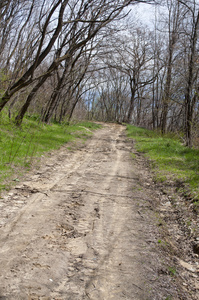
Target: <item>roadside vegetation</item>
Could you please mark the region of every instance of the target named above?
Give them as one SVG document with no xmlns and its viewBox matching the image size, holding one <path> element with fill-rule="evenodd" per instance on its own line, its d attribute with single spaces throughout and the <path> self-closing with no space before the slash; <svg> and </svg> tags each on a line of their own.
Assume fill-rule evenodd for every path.
<svg viewBox="0 0 199 300">
<path fill-rule="evenodd" d="M 148 153 L 151 158 L 155 173 L 156 181 L 176 180 L 181 181 L 188 186 L 187 196 L 194 200 L 199 197 L 198 151 L 193 148 L 199 144 L 198 134 L 199 128 L 199 58 L 197 49 L 199 48 L 199 4 L 197 0 L 181 1 L 177 0 L 159 1 L 152 0 L 84 1 L 61 0 L 27 1 L 5 0 L 0 3 L 0 65 L 0 96 L 1 156 L 0 165 L 2 178 L 7 178 L 9 172 L 13 172 L 10 167 L 17 163 L 26 166 L 31 163 L 33 157 L 74 138 L 73 132 L 82 135 L 86 126 L 75 128 L 67 125 L 73 118 L 130 124 L 154 130 L 154 132 L 140 129 L 136 134 L 130 126 L 128 130 L 136 136 L 138 150 Z M 153 8 L 154 21 L 149 25 L 136 14 L 136 8 L 142 7 Z M 169 132 L 183 132 L 181 139 L 173 137 Z M 35 121 L 35 114 L 40 123 Z M 182 145 L 182 139 L 187 148 Z"/>
<path fill-rule="evenodd" d="M 183 131 L 186 146 L 192 148 L 199 129 L 199 2 L 195 0 L 184 1 L 174 0 L 161 1 L 153 0 L 119 0 L 115 1 L 93 0 L 49 0 L 35 1 L 1 0 L 0 6 L 0 112 L 8 110 L 9 116 L 14 119 L 15 124 L 19 126 L 25 121 L 24 116 L 37 113 L 42 123 L 48 123 L 52 120 L 59 122 L 80 118 L 105 122 L 133 123 L 134 125 L 156 130 L 160 130 L 163 135 L 169 132 L 178 131 Z M 142 17 L 142 11 L 146 11 L 148 17 Z"/>
<path fill-rule="evenodd" d="M 137 127 L 131 125 L 127 125 L 128 137 L 133 138 L 136 142 L 135 147 L 138 152 L 144 153 L 145 156 L 150 159 L 151 166 L 154 172 L 154 180 L 157 182 L 173 182 L 177 184 L 178 190 L 186 196 L 189 200 L 193 202 L 195 208 L 198 212 L 199 206 L 199 149 L 189 148 L 184 146 L 181 141 L 180 137 L 173 134 L 169 134 L 162 136 L 159 132 Z"/>
<path fill-rule="evenodd" d="M 11 179 L 17 182 L 21 172 L 29 169 L 34 159 L 39 157 L 43 154 L 55 149 L 60 148 L 63 144 L 74 141 L 78 138 L 85 139 L 92 134 L 91 130 L 99 128 L 101 126 L 94 123 L 88 122 L 74 122 L 69 125 L 64 123 L 60 124 L 56 123 L 46 124 L 38 122 L 37 116 L 26 117 L 21 127 L 17 127 L 7 116 L 7 114 L 1 114 L 0 129 L 0 190 L 10 187 L 10 179 Z"/>
</svg>

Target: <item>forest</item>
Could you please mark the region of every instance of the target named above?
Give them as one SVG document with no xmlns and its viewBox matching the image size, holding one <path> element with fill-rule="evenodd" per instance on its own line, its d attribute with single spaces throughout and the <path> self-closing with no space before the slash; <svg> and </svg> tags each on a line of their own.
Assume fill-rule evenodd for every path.
<svg viewBox="0 0 199 300">
<path fill-rule="evenodd" d="M 199 4 L 197 0 L 168 0 L 162 1 L 108 0 L 1 0 L 0 8 L 0 112 L 7 114 L 11 121 L 19 127 L 22 123 L 25 115 L 37 117 L 40 122 L 47 123 L 54 121 L 59 123 L 70 122 L 72 118 L 112 122 L 127 123 L 159 131 L 163 134 L 170 132 L 180 133 L 183 142 L 187 147 L 198 146 L 199 112 L 199 44 L 198 40 L 199 26 Z M 150 25 L 143 22 L 135 13 L 135 9 L 138 5 L 152 8 L 154 13 Z"/>
<path fill-rule="evenodd" d="M 0 225 L 0 299 L 114 299 L 199 300 L 199 224 L 198 220 L 199 210 L 199 0 L 0 0 Z"/>
</svg>

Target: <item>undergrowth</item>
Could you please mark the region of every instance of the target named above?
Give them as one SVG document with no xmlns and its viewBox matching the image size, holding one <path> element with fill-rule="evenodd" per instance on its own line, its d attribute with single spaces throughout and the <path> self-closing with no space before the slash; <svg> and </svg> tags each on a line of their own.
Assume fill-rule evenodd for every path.
<svg viewBox="0 0 199 300">
<path fill-rule="evenodd" d="M 192 149 L 188 148 L 183 145 L 178 137 L 170 134 L 163 136 L 160 133 L 142 128 L 139 128 L 131 125 L 127 125 L 128 136 L 136 141 L 135 146 L 137 151 L 141 152 L 150 159 L 152 168 L 153 168 L 155 175 L 155 180 L 160 182 L 164 182 L 170 180 L 174 181 L 177 183 L 184 183 L 186 187 L 179 185 L 182 192 L 186 193 L 185 196 L 189 197 L 193 201 L 195 206 L 199 206 L 199 149 Z"/>
<path fill-rule="evenodd" d="M 54 123 L 47 125 L 48 124 L 39 123 L 35 117 L 26 117 L 20 128 L 15 126 L 13 122 L 9 120 L 6 114 L 1 113 L 0 118 L 0 191 L 5 188 L 9 188 L 9 178 L 14 177 L 17 179 L 18 174 L 14 174 L 25 168 L 29 168 L 34 158 L 40 156 L 46 152 L 54 149 L 58 149 L 62 145 L 78 138 L 85 139 L 92 134 L 91 130 L 99 128 L 100 126 L 94 123 L 88 122 L 79 122 L 68 125 L 66 124 L 58 124 Z"/>
</svg>

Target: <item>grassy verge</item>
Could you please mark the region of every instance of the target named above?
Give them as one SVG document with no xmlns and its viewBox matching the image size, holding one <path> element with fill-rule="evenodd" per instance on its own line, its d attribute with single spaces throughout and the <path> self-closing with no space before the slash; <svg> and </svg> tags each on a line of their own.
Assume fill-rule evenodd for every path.
<svg viewBox="0 0 199 300">
<path fill-rule="evenodd" d="M 20 128 L 16 127 L 5 115 L 1 115 L 0 124 L 0 192 L 2 189 L 9 188 L 10 181 L 9 180 L 12 176 L 17 182 L 17 178 L 20 174 L 17 172 L 23 172 L 25 168 L 29 168 L 34 158 L 39 156 L 51 150 L 60 148 L 61 145 L 73 141 L 78 138 L 85 139 L 92 134 L 91 130 L 99 128 L 100 126 L 94 123 L 88 122 L 82 122 L 70 125 L 62 124 L 54 124 L 48 125 L 39 123 L 33 118 L 26 118 Z"/>
<path fill-rule="evenodd" d="M 137 151 L 144 153 L 149 159 L 150 157 L 151 164 L 155 174 L 155 180 L 161 182 L 168 181 L 181 182 L 185 184 L 185 187 L 181 187 L 182 192 L 186 193 L 186 196 L 192 200 L 195 206 L 199 208 L 199 149 L 191 149 L 184 147 L 177 137 L 169 135 L 162 137 L 159 133 L 130 125 L 127 125 L 127 130 L 128 136 L 136 141 L 135 148 L 136 146 Z"/>
</svg>

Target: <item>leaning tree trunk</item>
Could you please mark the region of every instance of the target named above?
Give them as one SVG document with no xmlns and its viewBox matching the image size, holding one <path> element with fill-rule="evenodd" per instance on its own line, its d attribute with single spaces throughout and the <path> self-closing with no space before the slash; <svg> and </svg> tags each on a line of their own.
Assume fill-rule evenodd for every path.
<svg viewBox="0 0 199 300">
<path fill-rule="evenodd" d="M 49 122 L 54 112 L 56 107 L 57 107 L 57 104 L 59 100 L 58 94 L 57 92 L 53 92 L 53 93 L 46 109 L 42 118 L 42 122 L 46 123 L 50 123 Z"/>
<path fill-rule="evenodd" d="M 58 0 L 51 8 L 47 17 L 46 22 L 43 27 L 43 29 L 40 44 L 37 51 L 37 54 L 33 63 L 32 64 L 24 74 L 8 89 L 0 99 L 0 113 L 4 107 L 9 101 L 14 94 L 23 88 L 29 86 L 33 81 L 33 76 L 34 72 L 37 68 L 43 61 L 49 53 L 51 50 L 58 36 L 61 31 L 63 24 L 63 19 L 64 13 L 67 3 L 67 1 L 65 1 L 61 4 L 62 0 Z M 46 30 L 52 16 L 60 4 L 62 5 L 61 6 L 59 10 L 58 21 L 57 25 L 53 34 L 50 40 L 45 49 L 41 52 L 41 50 L 46 33 Z M 28 103 L 27 104 L 29 107 Z M 25 106 L 24 109 L 25 111 Z"/>
<path fill-rule="evenodd" d="M 74 111 L 77 104 L 80 98 L 80 97 L 77 96 L 77 97 L 74 103 L 73 104 L 72 108 L 69 115 L 68 121 L 70 122 Z"/>
<path fill-rule="evenodd" d="M 48 75 L 48 73 L 43 77 L 42 77 L 35 87 L 32 90 L 27 98 L 26 102 L 25 103 L 22 107 L 20 111 L 16 117 L 15 120 L 16 125 L 20 126 L 23 120 L 24 116 L 28 109 L 34 97 L 39 89 L 45 82 L 50 75 L 50 72 Z"/>
<path fill-rule="evenodd" d="M 59 79 L 58 77 L 58 82 L 56 88 L 54 90 L 48 103 L 44 113 L 42 117 L 42 122 L 48 123 L 57 105 L 58 100 L 59 102 L 59 97 L 58 97 L 63 83 L 65 78 L 65 76 L 67 72 L 67 66 L 65 66 L 65 69 L 61 77 Z"/>
</svg>

